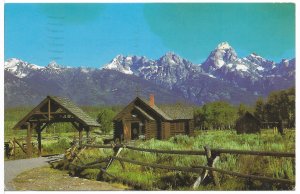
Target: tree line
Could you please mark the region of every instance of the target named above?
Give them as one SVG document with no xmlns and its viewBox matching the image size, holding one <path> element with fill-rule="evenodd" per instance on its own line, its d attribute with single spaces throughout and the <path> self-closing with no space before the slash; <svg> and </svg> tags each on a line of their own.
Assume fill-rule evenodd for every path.
<svg viewBox="0 0 300 194">
<path fill-rule="evenodd" d="M 284 90 L 273 92 L 268 96 L 266 100 L 259 98 L 256 102 L 254 114 L 254 116 L 260 120 L 260 121 L 271 125 L 273 123 L 278 123 L 282 122 L 283 123 L 285 127 L 292 128 L 290 127 L 295 127 L 295 87 Z"/>
<path fill-rule="evenodd" d="M 295 87 L 286 90 L 276 91 L 271 93 L 268 97 L 264 99 L 261 96 L 252 107 L 244 104 L 234 105 L 224 101 L 219 101 L 207 103 L 200 107 L 196 106 L 194 108 L 194 114 L 195 128 L 202 130 L 219 130 L 234 129 L 236 120 L 246 112 L 250 112 L 252 114 L 261 122 L 263 127 L 271 127 L 278 126 L 278 123 L 283 122 L 284 127 L 291 128 L 295 127 Z M 101 125 L 101 131 L 104 133 L 111 133 L 113 130 L 113 125 L 112 120 L 115 115 L 121 110 L 120 108 L 117 110 L 111 107 L 102 107 L 99 111 L 97 116 L 97 120 Z"/>
<path fill-rule="evenodd" d="M 264 127 L 278 126 L 278 124 L 282 124 L 285 127 L 290 128 L 295 127 L 295 87 L 284 90 L 272 92 L 266 99 L 260 97 L 256 102 L 255 106 L 248 106 L 244 104 L 241 104 L 237 106 L 229 104 L 228 102 L 220 101 L 207 103 L 201 107 L 196 107 L 194 113 L 195 123 L 195 127 L 202 130 L 219 129 L 219 130 L 230 129 L 234 128 L 235 123 L 237 119 L 241 116 L 247 111 L 251 113 L 262 123 Z"/>
</svg>

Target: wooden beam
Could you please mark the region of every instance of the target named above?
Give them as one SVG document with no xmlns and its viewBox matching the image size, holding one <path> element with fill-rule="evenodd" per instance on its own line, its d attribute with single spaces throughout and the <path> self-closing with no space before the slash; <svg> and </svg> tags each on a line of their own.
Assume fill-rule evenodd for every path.
<svg viewBox="0 0 300 194">
<path fill-rule="evenodd" d="M 107 157 L 103 159 L 97 159 L 96 161 L 84 164 L 83 167 L 86 167 L 91 166 L 96 164 L 109 162 L 110 158 L 111 157 Z"/>
<path fill-rule="evenodd" d="M 32 155 L 32 143 L 31 145 L 32 131 L 31 125 L 28 121 L 27 126 L 27 146 L 26 144 L 27 148 L 27 157 L 29 157 L 29 159 Z"/>
<path fill-rule="evenodd" d="M 27 152 L 20 142 L 16 139 L 14 137 L 14 142 L 16 142 L 16 144 L 20 147 L 23 152 L 27 154 Z"/>
<path fill-rule="evenodd" d="M 191 168 L 189 167 L 177 167 L 168 165 L 155 164 L 142 162 L 134 160 L 112 156 L 112 159 L 119 160 L 123 161 L 124 162 L 130 163 L 142 166 L 147 166 L 147 167 L 163 169 L 170 170 L 176 170 L 185 172 L 198 173 L 202 172 L 203 171 L 202 169 L 219 172 L 220 173 L 229 175 L 243 178 L 247 178 L 273 183 L 291 184 L 294 185 L 295 181 L 287 179 L 283 179 L 273 178 L 263 176 L 251 175 L 244 174 L 221 169 L 205 166 L 195 166 Z"/>
<path fill-rule="evenodd" d="M 240 150 L 222 149 L 211 149 L 211 150 L 215 155 L 226 154 L 234 154 L 249 155 L 266 156 L 283 157 L 290 157 L 294 158 L 295 157 L 295 153 L 287 152 L 278 152 L 260 151 L 256 151 Z"/>
<path fill-rule="evenodd" d="M 38 111 L 32 114 L 39 115 L 47 115 L 50 113 L 48 112 L 44 112 Z M 50 112 L 51 115 L 60 114 L 67 114 L 69 113 L 63 112 Z"/>
<path fill-rule="evenodd" d="M 80 124 L 76 124 L 76 121 L 74 121 L 70 123 L 74 126 L 75 129 L 79 131 L 80 130 L 79 125 Z"/>
<path fill-rule="evenodd" d="M 81 148 L 83 144 L 83 143 L 82 140 L 83 142 L 83 137 L 82 133 L 83 129 L 81 127 L 81 131 L 79 128 L 79 147 Z"/>
<path fill-rule="evenodd" d="M 205 146 L 204 148 L 206 153 L 207 162 L 207 166 L 213 168 L 214 168 L 214 166 L 216 162 L 216 160 L 218 156 L 212 154 L 211 150 L 209 146 Z M 215 171 L 209 171 L 209 174 L 212 178 L 216 187 L 219 189 L 220 189 L 220 186 L 219 179 Z"/>
<path fill-rule="evenodd" d="M 178 154 L 191 155 L 205 155 L 205 151 L 199 151 L 183 150 L 162 150 L 152 149 L 140 148 L 129 146 L 124 146 L 128 149 L 139 151 L 149 152 L 156 153 L 174 154 Z"/>
<path fill-rule="evenodd" d="M 41 134 L 42 131 L 39 125 L 36 129 L 37 134 L 38 146 L 38 152 L 39 158 L 42 154 L 42 150 L 41 137 L 42 139 Z"/>
<path fill-rule="evenodd" d="M 86 127 L 86 136 L 87 140 L 86 144 L 92 143 L 90 141 L 90 127 Z"/>
<path fill-rule="evenodd" d="M 51 110 L 51 100 L 49 98 L 48 103 L 48 119 L 50 122 Z"/>
<path fill-rule="evenodd" d="M 48 97 L 46 98 L 37 106 L 32 110 L 21 120 L 12 128 L 15 129 L 16 129 L 22 126 L 23 125 L 25 125 L 27 121 L 32 115 L 35 111 L 39 110 L 42 106 L 46 104 L 48 100 Z"/>
<path fill-rule="evenodd" d="M 124 148 L 120 147 L 115 149 L 114 147 L 114 155 L 115 156 L 111 157 L 105 168 L 105 170 L 109 170 L 108 169 L 114 160 L 114 158 L 112 157 L 117 157 L 121 152 L 123 149 Z"/>
<path fill-rule="evenodd" d="M 113 146 L 111 145 L 95 145 L 85 144 L 84 146 L 92 148 L 113 148 Z"/>
<path fill-rule="evenodd" d="M 16 159 L 16 143 L 14 138 L 13 143 L 13 151 L 14 159 Z"/>
<path fill-rule="evenodd" d="M 39 129 L 41 129 L 42 132 L 43 130 L 43 129 L 47 127 L 50 123 L 48 122 L 44 123 L 43 126 Z"/>
<path fill-rule="evenodd" d="M 37 119 L 33 120 L 28 120 L 32 123 L 43 123 L 50 122 L 54 123 L 58 122 L 56 123 L 61 122 L 73 122 L 77 121 L 76 119 L 72 118 L 56 118 L 58 119 L 53 119 L 49 121 L 48 119 L 43 119 L 35 120 Z"/>
</svg>

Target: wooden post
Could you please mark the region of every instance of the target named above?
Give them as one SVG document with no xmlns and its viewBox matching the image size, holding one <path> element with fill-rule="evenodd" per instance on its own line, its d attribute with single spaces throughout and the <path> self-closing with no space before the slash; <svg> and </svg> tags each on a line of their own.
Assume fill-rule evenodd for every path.
<svg viewBox="0 0 300 194">
<path fill-rule="evenodd" d="M 49 98 L 48 105 L 48 119 L 50 122 L 50 118 L 51 114 L 50 116 L 51 108 L 51 103 Z"/>
<path fill-rule="evenodd" d="M 32 155 L 32 146 L 31 141 L 32 133 L 32 129 L 30 124 L 28 121 L 27 126 L 28 124 L 27 133 L 27 140 L 26 138 L 27 142 L 26 144 L 27 148 L 27 152 L 26 150 L 27 154 L 27 158 L 28 157 L 30 158 Z"/>
<path fill-rule="evenodd" d="M 38 126 L 36 130 L 37 134 L 38 146 L 38 156 L 40 157 L 42 155 L 42 151 L 41 136 L 41 128 Z"/>
<path fill-rule="evenodd" d="M 216 161 L 217 156 L 213 154 L 212 154 L 211 150 L 209 146 L 205 146 L 204 148 L 206 153 L 207 161 L 208 161 L 207 166 L 214 168 L 214 165 L 217 160 Z M 220 189 L 220 185 L 218 177 L 216 172 L 214 171 L 210 171 L 209 173 L 210 175 L 213 179 L 215 186 L 217 186 L 219 190 Z"/>
<path fill-rule="evenodd" d="M 218 189 L 220 189 L 220 185 L 218 177 L 216 173 L 217 172 L 207 170 L 203 170 L 202 174 L 197 179 L 193 185 L 193 189 L 196 189 L 204 180 L 208 175 L 213 179 L 215 186 L 217 186 Z M 209 146 L 205 146 L 204 148 L 205 150 L 207 161 L 207 166 L 210 167 L 214 167 L 214 165 L 217 160 L 217 156 L 211 152 L 211 150 Z"/>
<path fill-rule="evenodd" d="M 82 145 L 82 141 L 83 137 L 82 133 L 83 129 L 81 127 L 79 130 L 79 146 L 81 149 Z"/>
<path fill-rule="evenodd" d="M 14 137 L 13 144 L 13 151 L 14 159 L 16 159 L 16 144 L 15 139 Z"/>
<path fill-rule="evenodd" d="M 115 158 L 116 157 L 120 154 L 123 149 L 123 147 L 115 147 L 113 148 L 114 154 Z M 107 164 L 105 168 L 105 170 L 109 170 L 108 169 L 113 161 L 114 159 L 111 157 Z M 124 168 L 125 170 L 125 165 Z"/>
<path fill-rule="evenodd" d="M 90 138 L 90 127 L 87 127 L 86 129 L 86 133 L 87 143 L 86 141 L 87 144 L 91 143 Z"/>
</svg>

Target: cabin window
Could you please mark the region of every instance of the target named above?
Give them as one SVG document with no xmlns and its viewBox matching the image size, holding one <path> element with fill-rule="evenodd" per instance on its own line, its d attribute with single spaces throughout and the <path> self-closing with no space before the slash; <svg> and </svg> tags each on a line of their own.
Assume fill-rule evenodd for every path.
<svg viewBox="0 0 300 194">
<path fill-rule="evenodd" d="M 180 122 L 176 123 L 176 131 L 181 132 L 185 131 L 184 130 L 184 123 Z"/>
<path fill-rule="evenodd" d="M 145 139 L 145 125 L 141 122 L 132 122 L 131 125 L 131 138 L 132 140 L 141 139 Z"/>
<path fill-rule="evenodd" d="M 139 135 L 139 123 L 137 122 L 132 122 L 131 125 L 131 139 L 133 140 L 138 139 Z"/>
</svg>

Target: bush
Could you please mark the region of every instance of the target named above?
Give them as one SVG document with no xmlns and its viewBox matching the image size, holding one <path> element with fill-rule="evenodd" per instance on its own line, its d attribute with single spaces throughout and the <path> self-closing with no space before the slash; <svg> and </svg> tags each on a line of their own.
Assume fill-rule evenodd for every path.
<svg viewBox="0 0 300 194">
<path fill-rule="evenodd" d="M 101 171 L 100 169 L 87 169 L 83 170 L 80 174 L 80 178 L 81 177 L 94 180 L 98 180 L 98 176 Z"/>
<path fill-rule="evenodd" d="M 62 153 L 67 149 L 69 148 L 71 144 L 71 140 L 66 138 L 61 138 L 57 140 L 57 142 L 55 141 L 51 143 L 45 144 L 43 144 L 43 153 L 46 154 L 55 154 Z"/>
<path fill-rule="evenodd" d="M 113 128 L 113 122 L 112 122 L 114 115 L 115 117 L 115 112 L 110 109 L 106 108 L 105 108 L 101 110 L 97 117 L 97 122 L 101 125 L 100 128 L 103 133 L 107 134 L 112 132 Z"/>
</svg>

